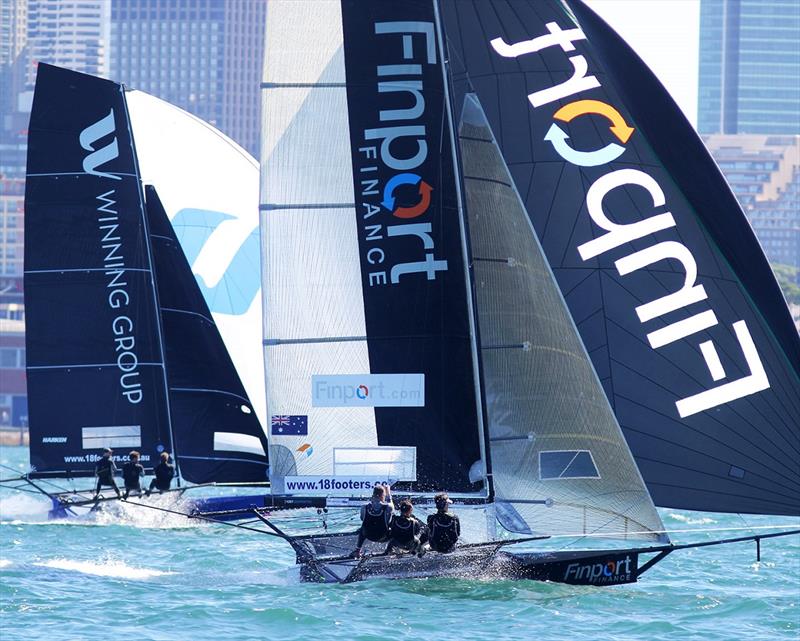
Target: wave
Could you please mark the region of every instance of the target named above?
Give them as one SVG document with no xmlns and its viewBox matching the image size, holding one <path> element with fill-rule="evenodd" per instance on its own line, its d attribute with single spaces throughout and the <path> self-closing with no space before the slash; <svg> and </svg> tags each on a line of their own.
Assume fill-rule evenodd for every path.
<svg viewBox="0 0 800 641">
<path fill-rule="evenodd" d="M 57 558 L 46 561 L 33 563 L 35 566 L 76 572 L 89 575 L 134 580 L 143 580 L 175 574 L 174 572 L 143 568 L 139 568 L 128 565 L 122 561 L 108 560 L 97 562 L 84 561 L 61 558 Z"/>
<path fill-rule="evenodd" d="M 10 566 L 13 562 L 7 559 L 0 559 L 0 569 Z"/>
<path fill-rule="evenodd" d="M 694 518 L 678 513 L 668 513 L 667 516 L 669 519 L 690 525 L 707 525 L 717 523 L 714 519 L 707 517 Z"/>
</svg>

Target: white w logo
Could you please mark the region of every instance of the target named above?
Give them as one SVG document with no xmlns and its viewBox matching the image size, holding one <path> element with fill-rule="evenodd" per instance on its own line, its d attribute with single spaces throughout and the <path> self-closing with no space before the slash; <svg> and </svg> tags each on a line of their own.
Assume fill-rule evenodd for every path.
<svg viewBox="0 0 800 641">
<path fill-rule="evenodd" d="M 102 138 L 115 131 L 115 123 L 113 107 L 107 116 L 86 128 L 80 133 L 79 140 L 82 148 L 92 152 L 83 160 L 83 168 L 87 173 L 120 181 L 120 176 L 103 172 L 96 171 L 96 168 L 118 157 L 118 145 L 116 135 L 109 144 L 96 150 L 93 145 Z"/>
</svg>

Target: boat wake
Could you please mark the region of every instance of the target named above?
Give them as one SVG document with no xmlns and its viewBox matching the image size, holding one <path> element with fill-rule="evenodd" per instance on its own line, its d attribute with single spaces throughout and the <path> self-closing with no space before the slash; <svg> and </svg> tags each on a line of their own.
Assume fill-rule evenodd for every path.
<svg viewBox="0 0 800 641">
<path fill-rule="evenodd" d="M 23 521 L 27 523 L 36 523 L 47 522 L 48 518 L 49 502 L 32 496 L 19 494 L 13 494 L 0 498 L 0 522 L 18 522 Z"/>
<path fill-rule="evenodd" d="M 75 572 L 87 575 L 134 580 L 145 580 L 175 574 L 175 572 L 133 567 L 121 561 L 109 560 L 98 562 L 83 561 L 63 558 L 58 558 L 42 562 L 33 563 L 35 566 Z"/>
</svg>

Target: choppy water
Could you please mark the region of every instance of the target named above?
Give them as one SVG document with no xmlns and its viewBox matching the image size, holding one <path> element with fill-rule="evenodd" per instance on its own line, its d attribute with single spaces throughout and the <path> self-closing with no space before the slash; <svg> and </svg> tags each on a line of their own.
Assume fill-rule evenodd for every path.
<svg viewBox="0 0 800 641">
<path fill-rule="evenodd" d="M 608 588 L 592 588 L 530 582 L 440 579 L 368 582 L 344 586 L 299 584 L 287 570 L 295 561 L 288 545 L 263 535 L 216 525 L 204 525 L 178 517 L 129 506 L 120 513 L 77 522 L 47 522 L 47 500 L 0 490 L 0 640 L 47 639 L 53 641 L 102 638 L 178 641 L 347 639 L 365 641 L 406 638 L 483 640 L 526 639 L 624 640 L 780 641 L 800 639 L 800 536 L 762 542 L 762 563 L 756 563 L 754 543 L 676 552 L 646 574 L 638 584 Z M 674 530 L 737 527 L 799 523 L 796 519 L 705 514 L 661 510 L 666 527 Z M 1 448 L 0 463 L 24 471 L 27 461 L 26 448 Z M 676 542 L 723 536 L 738 536 L 745 532 L 675 533 Z M 308 514 L 291 518 L 316 519 Z"/>
</svg>

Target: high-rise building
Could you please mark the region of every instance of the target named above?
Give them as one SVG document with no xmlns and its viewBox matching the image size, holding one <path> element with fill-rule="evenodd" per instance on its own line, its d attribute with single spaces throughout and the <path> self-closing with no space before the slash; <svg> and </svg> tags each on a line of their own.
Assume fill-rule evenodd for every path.
<svg viewBox="0 0 800 641">
<path fill-rule="evenodd" d="M 28 0 L 28 28 L 27 33 L 29 52 L 28 84 L 31 89 L 35 80 L 36 64 L 40 61 L 99 76 L 108 76 L 108 51 L 111 3 L 107 0 Z"/>
<path fill-rule="evenodd" d="M 114 0 L 112 4 L 111 39 L 111 77 L 115 80 L 163 99 L 184 109 L 215 126 L 257 156 L 260 120 L 260 86 L 266 0 Z"/>
<path fill-rule="evenodd" d="M 9 119 L 16 108 L 16 100 L 22 87 L 24 75 L 25 63 L 23 54 L 27 40 L 27 0 L 0 0 L 0 114 L 2 118 L 0 122 L 0 132 L 4 132 L 13 126 Z"/>
<path fill-rule="evenodd" d="M 700 0 L 700 57 L 698 107 L 698 129 L 702 134 L 727 133 L 800 134 L 800 24 L 800 2 L 796 0 Z"/>
<path fill-rule="evenodd" d="M 732 135 L 712 135 L 704 137 L 704 141 L 722 171 L 749 219 L 770 262 L 788 265 L 800 268 L 800 136 Z"/>
</svg>

